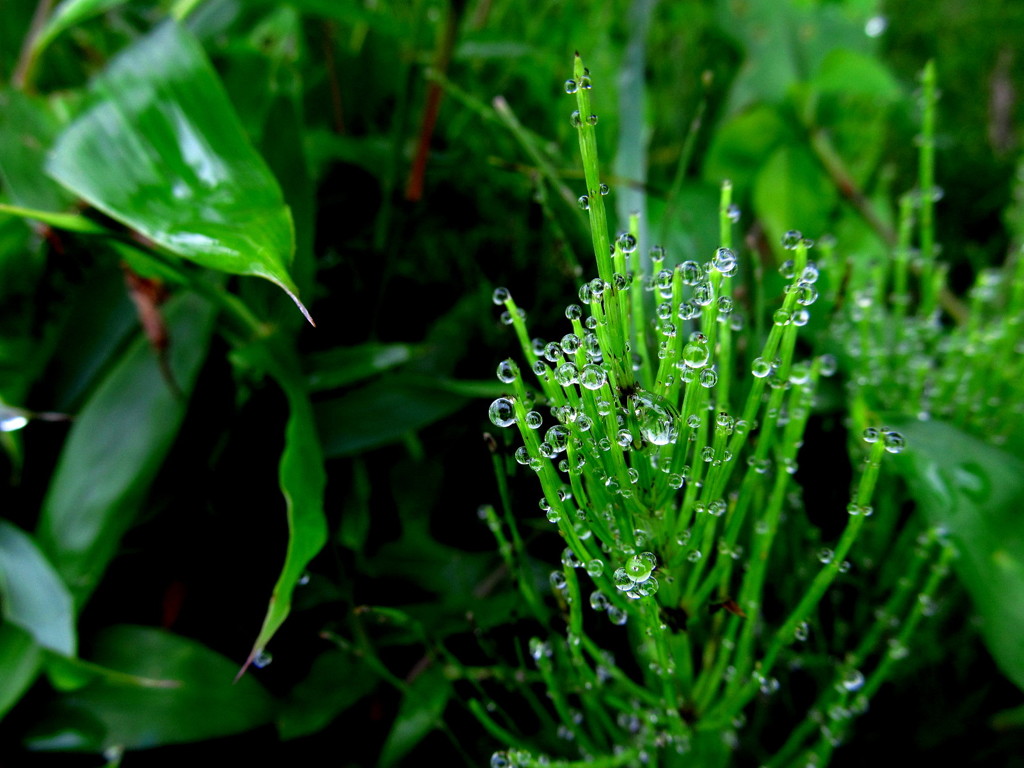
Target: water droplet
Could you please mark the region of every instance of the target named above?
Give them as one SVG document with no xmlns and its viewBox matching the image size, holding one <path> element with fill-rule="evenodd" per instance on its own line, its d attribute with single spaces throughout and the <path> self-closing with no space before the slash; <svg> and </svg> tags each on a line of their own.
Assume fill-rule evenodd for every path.
<svg viewBox="0 0 1024 768">
<path fill-rule="evenodd" d="M 510 427 L 516 420 L 515 409 L 512 401 L 508 398 L 499 398 L 492 402 L 489 408 L 489 418 L 494 425 L 501 427 Z"/>
<path fill-rule="evenodd" d="M 880 431 L 876 428 L 872 427 L 868 427 L 862 432 L 862 436 L 865 442 L 870 443 L 878 442 Z"/>
<path fill-rule="evenodd" d="M 807 640 L 809 633 L 809 624 L 804 620 L 797 625 L 794 631 L 794 636 L 796 640 L 801 641 Z"/>
<path fill-rule="evenodd" d="M 865 24 L 864 30 L 866 35 L 872 38 L 876 38 L 882 35 L 886 30 L 888 26 L 888 19 L 884 16 L 880 15 L 876 15 L 869 18 Z"/>
<path fill-rule="evenodd" d="M 579 87 L 585 90 L 591 90 L 592 86 L 591 78 L 586 74 L 580 78 Z"/>
<path fill-rule="evenodd" d="M 530 639 L 528 646 L 530 654 L 535 660 L 540 660 L 543 658 L 550 658 L 553 654 L 553 649 L 550 643 L 547 643 L 535 637 Z"/>
<path fill-rule="evenodd" d="M 26 426 L 29 420 L 24 414 L 16 412 L 11 409 L 4 408 L 0 413 L 0 432 L 11 432 L 19 430 Z"/>
<path fill-rule="evenodd" d="M 626 624 L 628 619 L 628 615 L 624 610 L 613 605 L 609 605 L 607 609 L 607 615 L 610 621 L 615 625 L 622 626 Z"/>
<path fill-rule="evenodd" d="M 570 116 L 570 122 L 573 127 L 578 128 L 582 127 L 582 119 L 579 110 L 574 110 Z"/>
<path fill-rule="evenodd" d="M 858 669 L 848 669 L 844 671 L 840 680 L 840 688 L 851 692 L 859 690 L 864 684 L 865 680 L 864 676 Z"/>
<path fill-rule="evenodd" d="M 782 236 L 781 241 L 783 248 L 790 250 L 795 250 L 802 239 L 802 233 L 796 230 L 789 230 Z"/>
<path fill-rule="evenodd" d="M 502 383 L 511 384 L 517 379 L 518 370 L 514 363 L 510 358 L 499 362 L 497 369 L 497 377 Z"/>
<path fill-rule="evenodd" d="M 619 234 L 616 240 L 616 244 L 623 253 L 631 253 L 635 251 L 637 246 L 636 238 L 630 232 L 624 232 Z"/>
<path fill-rule="evenodd" d="M 511 297 L 508 289 L 504 287 L 499 287 L 494 289 L 492 296 L 492 300 L 495 305 L 501 305 Z"/>
<path fill-rule="evenodd" d="M 598 121 L 598 116 L 595 114 L 589 114 L 586 119 L 587 124 L 591 126 L 595 126 Z"/>
<path fill-rule="evenodd" d="M 559 591 L 565 590 L 567 587 L 567 582 L 565 574 L 561 571 L 553 571 L 550 573 L 549 580 L 552 588 Z"/>
<path fill-rule="evenodd" d="M 700 265 L 693 261 L 684 261 L 678 266 L 682 281 L 686 285 L 691 286 L 695 286 L 704 279 L 704 272 Z"/>
<path fill-rule="evenodd" d="M 589 195 L 582 195 L 577 199 L 577 203 L 580 209 L 585 211 L 590 209 Z"/>
<path fill-rule="evenodd" d="M 609 185 L 605 183 L 601 183 L 599 186 L 599 194 L 603 196 L 607 195 L 610 190 Z"/>
<path fill-rule="evenodd" d="M 735 274 L 737 270 L 737 261 L 735 253 L 730 249 L 722 247 L 718 248 L 712 260 L 712 267 L 724 276 L 731 276 Z"/>
<path fill-rule="evenodd" d="M 738 223 L 741 217 L 741 208 L 736 204 L 734 203 L 729 205 L 726 211 L 726 215 L 732 223 Z"/>
<path fill-rule="evenodd" d="M 901 433 L 894 431 L 885 431 L 883 438 L 886 452 L 895 454 L 899 453 L 905 448 L 905 439 Z"/>
<path fill-rule="evenodd" d="M 822 548 L 817 552 L 816 556 L 819 561 L 824 564 L 828 564 L 832 562 L 834 558 L 834 551 L 828 548 Z"/>
<path fill-rule="evenodd" d="M 578 85 L 576 81 L 572 79 L 567 79 L 564 84 L 564 89 L 567 94 L 575 94 L 578 90 Z"/>
<path fill-rule="evenodd" d="M 768 376 L 772 369 L 772 365 L 762 357 L 757 357 L 752 362 L 751 367 L 751 371 L 754 376 L 758 378 L 764 378 Z"/>
<path fill-rule="evenodd" d="M 677 435 L 675 423 L 678 416 L 669 402 L 645 390 L 639 390 L 629 399 L 633 414 L 637 417 L 641 434 L 650 443 L 657 445 L 665 445 L 675 442 Z"/>
<path fill-rule="evenodd" d="M 565 362 L 558 366 L 555 371 L 555 380 L 563 387 L 568 387 L 577 383 L 578 379 L 578 370 L 575 364 L 570 362 Z"/>
<path fill-rule="evenodd" d="M 580 379 L 582 386 L 589 390 L 600 390 L 607 380 L 607 373 L 599 366 L 595 364 L 588 364 L 584 366 Z"/>
<path fill-rule="evenodd" d="M 264 648 L 258 650 L 252 660 L 252 665 L 257 668 L 261 669 L 266 667 L 272 662 L 273 658 L 272 654 Z"/>
</svg>

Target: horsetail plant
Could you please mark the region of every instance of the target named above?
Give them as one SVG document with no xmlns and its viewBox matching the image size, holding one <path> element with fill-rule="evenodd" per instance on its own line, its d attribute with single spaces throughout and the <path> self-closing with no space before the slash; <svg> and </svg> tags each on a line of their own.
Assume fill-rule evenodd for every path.
<svg viewBox="0 0 1024 768">
<path fill-rule="evenodd" d="M 784 292 L 763 337 L 745 319 L 737 283 L 745 277 L 732 237 L 739 216 L 728 181 L 720 189 L 720 245 L 706 263 L 676 262 L 659 246 L 641 249 L 636 218 L 614 239 L 609 235 L 591 100 L 592 78 L 578 55 L 565 91 L 576 98 L 570 122 L 577 128 L 586 184 L 578 203 L 588 214 L 598 276 L 579 287 L 578 298 L 564 313 L 572 328 L 556 342 L 530 338 L 524 313 L 506 288 L 497 288 L 492 297 L 519 340 L 525 368 L 510 358 L 499 363 L 496 374 L 509 390 L 488 409 L 491 423 L 522 439 L 504 441 L 515 462 L 495 452 L 504 515 L 487 506 L 481 510 L 521 591 L 526 608 L 549 636 L 530 639 L 528 650 L 538 671 L 509 683 L 530 702 L 542 723 L 558 723 L 553 733 L 529 736 L 492 700 L 470 702 L 471 712 L 503 746 L 492 757 L 491 766 L 721 765 L 744 740 L 760 758 L 823 760 L 840 740 L 850 717 L 863 709 L 909 638 L 918 594 L 938 587 L 923 565 L 943 546 L 930 532 L 914 544 L 915 558 L 881 611 L 911 619 L 897 625 L 878 623 L 840 660 L 811 636 L 820 628 L 817 607 L 836 580 L 851 567 L 849 558 L 873 511 L 873 498 L 884 458 L 903 449 L 903 436 L 856 413 L 861 469 L 850 492 L 845 527 L 837 542 L 825 549 L 805 521 L 794 473 L 819 382 L 837 372 L 837 359 L 829 354 L 803 358 L 796 342 L 819 294 L 812 242 L 795 231 L 785 234 Z M 505 474 L 534 473 L 541 488 L 540 511 L 565 541 L 562 564 L 550 573 L 550 587 L 559 610 L 553 615 L 534 581 L 520 528 L 533 518 L 511 499 Z M 750 715 L 786 696 L 775 696 L 798 667 L 814 674 L 821 692 L 791 729 L 789 741 L 769 747 L 751 735 Z M 881 656 L 872 673 L 860 671 Z"/>
</svg>

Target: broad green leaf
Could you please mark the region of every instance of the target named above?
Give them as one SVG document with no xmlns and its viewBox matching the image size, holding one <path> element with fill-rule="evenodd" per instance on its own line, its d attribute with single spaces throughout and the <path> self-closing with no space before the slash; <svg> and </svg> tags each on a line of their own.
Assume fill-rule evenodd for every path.
<svg viewBox="0 0 1024 768">
<path fill-rule="evenodd" d="M 391 730 L 383 746 L 378 764 L 379 768 L 389 768 L 397 763 L 437 726 L 440 721 L 452 692 L 451 684 L 444 676 L 443 669 L 435 664 L 427 669 L 417 678 L 406 692 Z"/>
<path fill-rule="evenodd" d="M 273 716 L 273 700 L 253 678 L 232 682 L 236 665 L 198 642 L 154 628 L 118 625 L 101 633 L 94 646 L 94 663 L 128 675 L 117 679 L 105 676 L 59 698 L 52 716 L 28 742 L 33 749 L 104 749 L 114 746 L 136 749 L 214 738 L 248 730 L 270 721 Z M 100 723 L 103 736 L 67 744 L 66 724 L 70 722 Z M 131 678 L 163 681 L 161 685 L 132 684 Z"/>
<path fill-rule="evenodd" d="M 327 529 L 323 506 L 326 481 L 323 452 L 317 432 L 313 409 L 299 369 L 299 363 L 292 350 L 277 336 L 254 343 L 242 351 L 244 355 L 275 378 L 287 397 L 290 411 L 285 434 L 285 448 L 279 464 L 279 483 L 286 501 L 289 536 L 285 562 L 274 588 L 261 629 L 240 675 L 264 648 L 286 619 L 291 609 L 293 592 L 310 560 L 320 551 L 326 542 Z"/>
<path fill-rule="evenodd" d="M 42 664 L 43 651 L 28 632 L 9 622 L 0 623 L 0 720 L 9 711 L 36 679 Z"/>
<path fill-rule="evenodd" d="M 156 355 L 141 334 L 93 393 L 76 419 L 63 449 L 45 500 L 38 531 L 40 544 L 72 592 L 78 605 L 82 605 L 99 581 L 125 530 L 130 526 L 181 425 L 188 402 L 163 377 Z M 191 392 L 208 348 L 215 313 L 210 304 L 192 293 L 175 296 L 163 309 L 169 335 L 168 363 L 176 386 L 184 393 Z"/>
<path fill-rule="evenodd" d="M 277 284 L 289 294 L 308 318 L 288 270 L 294 247 L 293 221 L 274 177 L 249 142 L 217 76 L 198 42 L 184 28 L 168 21 L 119 55 L 93 83 L 93 101 L 60 137 L 49 162 L 48 171 L 58 181 L 97 208 L 170 251 L 206 267 L 234 274 L 260 276 Z"/>
<path fill-rule="evenodd" d="M 279 731 L 282 739 L 291 739 L 317 732 L 329 724 L 337 716 L 373 690 L 379 679 L 369 666 L 355 658 L 349 652 L 333 649 L 317 656 L 307 677 L 295 686 L 282 706 L 277 722 Z"/>
<path fill-rule="evenodd" d="M 37 546 L 32 537 L 7 521 L 0 520 L 0 606 L 5 620 L 28 631 L 40 646 L 70 656 L 75 655 L 77 644 L 72 596 L 53 567 Z"/>
<path fill-rule="evenodd" d="M 326 456 L 331 458 L 353 454 L 400 440 L 405 436 L 452 414 L 466 402 L 467 398 L 442 389 L 430 381 L 397 376 L 370 384 L 334 399 L 318 402 L 316 407 L 317 423 Z"/>
<path fill-rule="evenodd" d="M 944 529 L 960 553 L 953 567 L 971 596 L 982 622 L 981 629 L 989 650 L 1003 673 L 1019 687 L 1024 689 L 1024 515 L 1024 462 L 944 422 L 915 422 L 894 424 L 907 438 L 907 447 L 899 462 L 915 498 L 930 524 Z"/>
<path fill-rule="evenodd" d="M 789 230 L 799 230 L 812 239 L 825 234 L 830 215 L 837 202 L 837 191 L 808 149 L 797 146 L 783 146 L 776 150 L 761 169 L 755 182 L 753 199 L 756 216 L 760 219 L 773 246 L 779 251 L 782 234 Z"/>
</svg>

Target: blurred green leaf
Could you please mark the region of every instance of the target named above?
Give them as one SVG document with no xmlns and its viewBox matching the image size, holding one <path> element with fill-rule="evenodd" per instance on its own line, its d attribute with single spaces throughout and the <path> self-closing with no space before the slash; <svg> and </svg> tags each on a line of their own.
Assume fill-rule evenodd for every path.
<svg viewBox="0 0 1024 768">
<path fill-rule="evenodd" d="M 0 626 L 0 718 L 2 718 L 21 697 L 37 677 L 43 658 L 42 650 L 29 633 L 9 622 L 2 622 Z"/>
<path fill-rule="evenodd" d="M 416 348 L 407 344 L 381 344 L 372 342 L 352 347 L 338 347 L 312 355 L 307 360 L 306 366 L 310 390 L 315 392 L 341 387 L 370 377 L 406 362 L 412 358 Z"/>
<path fill-rule="evenodd" d="M 1024 517 L 1020 514 L 1024 503 L 1024 462 L 946 423 L 937 421 L 915 422 L 894 424 L 907 438 L 907 449 L 900 458 L 899 465 L 930 524 L 944 529 L 960 554 L 954 561 L 955 571 L 970 594 L 982 622 L 981 629 L 989 650 L 1003 673 L 1019 687 L 1024 689 Z"/>
<path fill-rule="evenodd" d="M 453 413 L 467 401 L 466 397 L 446 391 L 433 382 L 412 377 L 396 376 L 376 382 L 333 399 L 318 402 L 316 406 L 316 420 L 326 456 L 331 458 L 353 454 L 400 440 L 406 435 L 423 428 Z"/>
<path fill-rule="evenodd" d="M 780 238 L 787 230 L 799 230 L 812 239 L 824 234 L 828 226 L 830 214 L 838 201 L 837 191 L 812 154 L 804 146 L 782 146 L 775 151 L 761 169 L 755 182 L 753 198 L 756 216 L 761 220 L 770 242 L 777 251 L 781 250 Z"/>
<path fill-rule="evenodd" d="M 37 58 L 55 38 L 63 32 L 98 14 L 124 3 L 127 0 L 65 0 L 53 10 L 39 34 L 32 42 L 33 54 Z"/>
<path fill-rule="evenodd" d="M 123 534 L 131 524 L 178 431 L 188 404 L 162 376 L 160 365 L 147 340 L 140 336 L 102 381 L 77 418 L 64 447 L 44 502 L 38 533 L 41 546 L 71 590 L 79 607 L 97 585 Z M 180 392 L 190 393 L 207 352 L 215 313 L 210 304 L 192 293 L 175 297 L 163 307 L 170 340 L 168 363 Z"/>
<path fill-rule="evenodd" d="M 19 206 L 50 211 L 62 210 L 70 200 L 70 195 L 43 172 L 46 153 L 60 129 L 60 122 L 46 102 L 17 91 L 1 90 L 0 95 L 0 182 L 9 201 Z"/>
<path fill-rule="evenodd" d="M 60 137 L 49 162 L 49 174 L 92 205 L 170 251 L 202 265 L 229 273 L 264 277 L 282 287 L 306 314 L 288 270 L 295 244 L 292 219 L 275 178 L 249 142 L 219 80 L 198 42 L 186 30 L 169 21 L 119 55 L 93 84 L 94 100 Z"/>
<path fill-rule="evenodd" d="M 11 523 L 0 519 L 0 594 L 4 619 L 28 631 L 39 645 L 65 655 L 74 656 L 77 645 L 72 596 L 53 567 L 30 536 Z"/>
<path fill-rule="evenodd" d="M 862 53 L 846 49 L 837 49 L 829 51 L 811 82 L 812 87 L 821 94 L 864 95 L 869 96 L 876 102 L 884 102 L 898 99 L 902 94 L 899 84 L 887 68 L 876 59 Z"/>
<path fill-rule="evenodd" d="M 104 749 L 115 746 L 134 749 L 213 738 L 247 730 L 271 721 L 275 703 L 255 680 L 249 678 L 233 683 L 235 664 L 196 641 L 153 628 L 129 626 L 118 626 L 103 631 L 95 642 L 94 663 L 139 678 L 174 682 L 158 686 L 131 684 L 126 677 L 116 680 L 105 677 L 60 697 L 50 717 L 28 741 L 33 749 Z M 104 732 L 100 740 L 81 738 L 78 744 L 68 742 L 73 736 L 66 723 L 83 722 L 101 723 Z"/>
<path fill-rule="evenodd" d="M 350 652 L 339 650 L 331 650 L 317 656 L 307 677 L 296 685 L 282 706 L 278 721 L 278 728 L 282 739 L 291 739 L 314 733 L 324 728 L 337 716 L 373 690 L 379 678 L 369 666 L 356 660 Z"/>
<path fill-rule="evenodd" d="M 445 677 L 442 668 L 436 664 L 426 669 L 412 684 L 404 696 L 394 723 L 382 749 L 378 764 L 379 768 L 388 768 L 398 762 L 438 725 L 448 701 L 452 694 L 451 684 Z"/>
<path fill-rule="evenodd" d="M 752 186 L 760 168 L 778 145 L 795 139 L 793 132 L 776 108 L 765 106 L 758 106 L 734 116 L 724 123 L 714 134 L 704 162 L 703 177 L 717 186 L 724 180 L 731 180 L 737 189 L 747 189 Z"/>
</svg>

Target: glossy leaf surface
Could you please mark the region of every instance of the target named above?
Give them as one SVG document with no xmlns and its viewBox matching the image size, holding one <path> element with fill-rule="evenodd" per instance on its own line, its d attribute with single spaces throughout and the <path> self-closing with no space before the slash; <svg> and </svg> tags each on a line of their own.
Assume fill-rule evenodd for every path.
<svg viewBox="0 0 1024 768">
<path fill-rule="evenodd" d="M 248 140 L 218 78 L 198 42 L 186 30 L 169 21 L 119 55 L 93 84 L 93 101 L 60 137 L 48 165 L 50 175 L 95 207 L 172 252 L 207 267 L 232 274 L 261 276 L 281 286 L 305 312 L 288 271 L 295 245 L 292 219 L 276 180 Z"/>
</svg>

